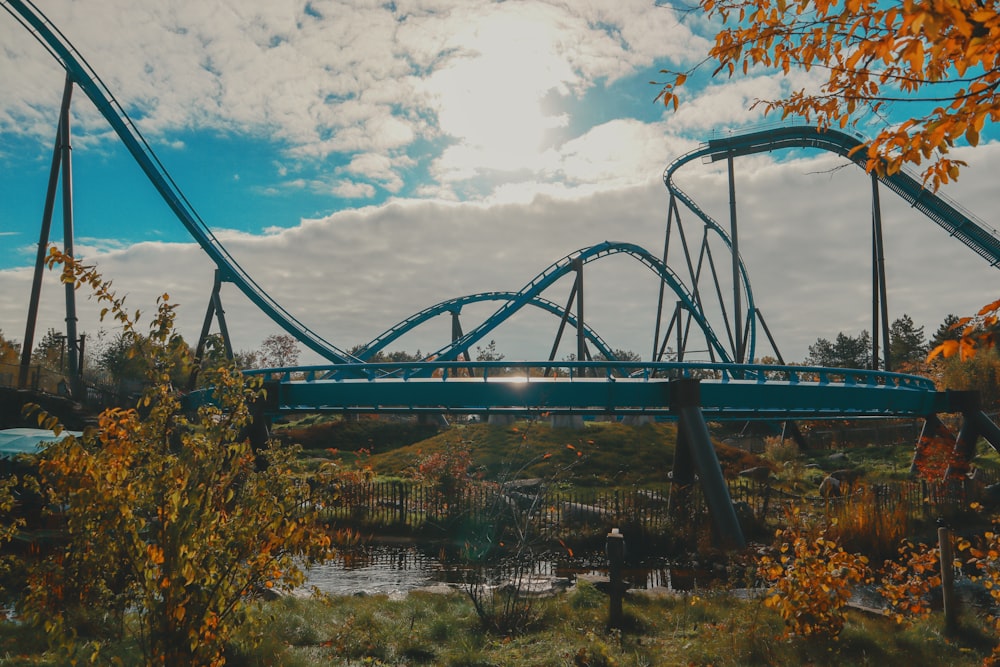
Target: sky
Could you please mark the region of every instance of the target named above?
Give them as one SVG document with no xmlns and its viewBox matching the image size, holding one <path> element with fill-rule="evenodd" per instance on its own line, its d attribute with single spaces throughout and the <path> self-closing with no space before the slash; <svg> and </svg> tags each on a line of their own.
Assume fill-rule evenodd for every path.
<svg viewBox="0 0 1000 667">
<path fill-rule="evenodd" d="M 313 1 L 51 0 L 37 4 L 94 68 L 129 114 L 185 196 L 242 267 L 285 309 L 342 350 L 369 341 L 407 316 L 447 299 L 483 291 L 518 290 L 553 262 L 578 249 L 608 240 L 633 243 L 662 254 L 669 199 L 661 177 L 667 164 L 713 137 L 769 124 L 752 102 L 810 84 L 810 75 L 755 72 L 743 79 L 694 79 L 677 113 L 656 102 L 661 69 L 685 70 L 705 56 L 713 27 L 698 16 L 645 0 L 506 0 Z M 739 158 L 734 165 L 740 248 L 759 307 L 786 361 L 801 361 L 815 340 L 871 328 L 870 183 L 862 171 L 829 154 L 795 151 Z M 75 252 L 113 281 L 131 308 L 152 312 L 159 293 L 179 304 L 180 333 L 195 341 L 212 288 L 214 266 L 173 215 L 89 100 L 77 90 L 72 107 Z M 0 332 L 21 341 L 65 73 L 9 13 L 0 12 L 0 300 Z M 889 318 L 909 314 L 930 336 L 948 314 L 969 314 L 996 298 L 997 270 L 883 189 Z M 611 346 L 651 356 L 658 287 L 654 274 L 624 256 L 592 262 L 585 270 L 586 320 Z M 970 165 L 944 193 L 994 227 L 1000 147 L 987 132 L 984 145 L 955 152 Z M 539 311 L 520 315 L 489 335 L 508 359 L 547 359 L 559 321 Z M 730 220 L 726 164 L 695 161 L 677 174 L 677 183 L 718 220 Z M 230 284 L 220 295 L 236 349 L 256 349 L 265 337 L 281 331 Z M 443 316 L 406 335 L 393 348 L 429 352 L 447 343 L 452 323 Z M 53 276 L 47 276 L 38 331 L 63 327 L 63 297 Z M 112 326 L 98 321 L 97 306 L 80 295 L 78 328 L 92 338 Z M 497 306 L 465 307 L 461 324 L 469 331 Z M 564 305 L 571 286 L 563 280 L 543 296 Z M 701 237 L 691 212 L 681 212 L 691 243 Z M 56 217 L 51 241 L 62 241 L 61 218 Z M 667 261 L 680 274 L 681 257 Z M 557 357 L 575 351 L 569 340 Z M 761 342 L 756 356 L 772 352 Z"/>
</svg>

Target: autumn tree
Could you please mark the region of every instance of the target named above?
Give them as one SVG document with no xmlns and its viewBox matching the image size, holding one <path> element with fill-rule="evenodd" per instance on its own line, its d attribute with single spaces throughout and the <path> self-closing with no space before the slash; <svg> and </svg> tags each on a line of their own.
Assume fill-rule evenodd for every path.
<svg viewBox="0 0 1000 667">
<path fill-rule="evenodd" d="M 951 331 L 955 334 L 950 337 L 942 335 L 943 340 L 931 350 L 929 357 L 932 360 L 939 355 L 947 358 L 956 355 L 962 360 L 967 360 L 976 355 L 978 351 L 991 349 L 995 347 L 1000 330 L 1000 299 L 982 307 L 975 316 L 959 318 L 951 325 Z"/>
<path fill-rule="evenodd" d="M 51 506 L 63 508 L 65 527 L 59 548 L 50 551 L 34 569 L 23 606 L 24 619 L 42 625 L 65 654 L 64 664 L 97 663 L 117 631 L 140 647 L 146 665 L 224 665 L 224 644 L 246 618 L 245 607 L 254 592 L 270 588 L 290 589 L 303 583 L 301 565 L 330 555 L 330 539 L 319 517 L 327 500 L 319 490 L 326 488 L 321 471 L 312 486 L 291 473 L 296 450 L 274 442 L 255 450 L 246 437 L 252 406 L 261 395 L 259 386 L 247 382 L 231 364 L 210 365 L 200 376 L 212 399 L 196 408 L 184 408 L 170 380 L 178 336 L 174 329 L 174 307 L 163 294 L 147 334 L 135 334 L 137 325 L 95 270 L 52 250 L 49 264 L 64 263 L 63 281 L 90 288 L 147 359 L 147 387 L 136 409 L 109 409 L 100 415 L 98 426 L 47 448 L 39 464 L 39 477 Z M 109 630 L 94 629 L 95 612 L 118 620 Z M 88 619 L 88 644 L 79 641 L 79 619 Z M 47 427 L 60 428 L 44 415 L 40 422 Z"/>
<path fill-rule="evenodd" d="M 882 130 L 864 146 L 869 171 L 892 174 L 906 164 L 927 164 L 922 175 L 932 189 L 957 177 L 963 162 L 949 157 L 949 149 L 962 142 L 975 146 L 986 123 L 1000 119 L 1000 18 L 997 0 L 911 0 L 887 3 L 876 0 L 698 0 L 698 6 L 709 18 L 722 22 L 705 60 L 685 71 L 662 70 L 666 77 L 658 98 L 675 109 L 682 100 L 679 89 L 706 63 L 713 67 L 712 76 L 734 76 L 777 71 L 789 76 L 793 69 L 810 72 L 815 85 L 798 88 L 781 98 L 757 100 L 754 105 L 781 116 L 802 118 L 822 128 L 856 126 L 859 122 L 882 118 Z M 903 104 L 913 115 L 901 123 L 888 122 L 890 108 L 896 115 Z"/>
<path fill-rule="evenodd" d="M 272 334 L 263 340 L 258 356 L 258 362 L 262 368 L 270 368 L 293 367 L 299 364 L 299 354 L 298 341 L 289 334 Z"/>
<path fill-rule="evenodd" d="M 124 330 L 119 332 L 95 351 L 95 363 L 98 368 L 106 373 L 120 392 L 140 392 L 147 380 L 152 364 L 164 362 L 146 355 L 146 350 L 151 343 L 144 334 L 133 331 Z M 190 347 L 179 334 L 171 338 L 163 352 L 169 356 L 169 380 L 176 386 L 183 386 L 191 372 L 194 355 Z"/>
<path fill-rule="evenodd" d="M 7 364 L 13 364 L 18 362 L 20 351 L 20 345 L 15 341 L 9 340 L 3 335 L 3 331 L 0 329 L 0 363 Z"/>
</svg>

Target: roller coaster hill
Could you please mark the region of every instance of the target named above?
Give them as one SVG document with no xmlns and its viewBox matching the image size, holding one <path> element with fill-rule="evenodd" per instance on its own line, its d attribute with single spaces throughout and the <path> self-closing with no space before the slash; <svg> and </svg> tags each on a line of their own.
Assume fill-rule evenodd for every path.
<svg viewBox="0 0 1000 667">
<path fill-rule="evenodd" d="M 481 293 L 447 300 L 419 312 L 392 327 L 351 355 L 305 326 L 264 291 L 225 249 L 173 180 L 114 95 L 59 29 L 29 0 L 0 0 L 0 6 L 31 33 L 66 73 L 30 300 L 19 381 L 24 387 L 34 336 L 45 257 L 57 189 L 62 184 L 64 252 L 73 255 L 73 236 L 70 107 L 75 88 L 90 99 L 176 217 L 217 267 L 198 347 L 199 358 L 214 320 L 228 346 L 228 333 L 221 301 L 222 285 L 232 285 L 291 336 L 329 362 L 321 365 L 249 371 L 267 376 L 266 414 L 300 412 L 586 416 L 629 416 L 676 420 L 679 430 L 672 480 L 681 485 L 700 480 L 718 537 L 729 546 L 743 545 L 743 536 L 708 432 L 707 421 L 750 420 L 786 425 L 805 419 L 917 418 L 925 420 L 924 434 L 951 438 L 958 456 L 970 459 L 979 436 L 1000 448 L 1000 431 L 984 413 L 974 392 L 940 392 L 929 379 L 890 371 L 888 317 L 879 196 L 883 188 L 895 194 L 992 265 L 1000 264 L 1000 236 L 953 202 L 924 190 L 918 180 L 903 172 L 885 176 L 871 175 L 874 296 L 872 370 L 786 366 L 754 299 L 749 273 L 740 254 L 733 179 L 735 159 L 760 152 L 805 148 L 832 152 L 863 167 L 854 151 L 863 139 L 840 132 L 805 126 L 777 127 L 715 139 L 670 163 L 663 175 L 670 199 L 662 255 L 633 244 L 609 241 L 577 250 L 551 264 L 518 291 Z M 584 269 L 589 263 L 622 254 L 648 268 L 659 283 L 651 362 L 622 361 L 585 320 Z M 551 353 L 547 360 L 523 362 L 472 362 L 468 351 L 527 305 L 550 313 L 559 320 Z M 674 183 L 674 174 L 692 161 L 727 161 L 731 206 L 728 224 L 717 222 Z M 384 364 L 371 361 L 402 335 L 441 314 L 452 316 L 451 339 L 421 362 Z M 76 309 L 72 286 L 66 286 L 66 313 L 69 366 L 77 392 L 81 384 Z M 464 305 L 482 302 L 498 304 L 492 315 L 466 332 L 459 318 Z M 758 329 L 765 335 L 779 363 L 773 366 L 747 363 L 757 355 Z M 563 277 L 573 283 L 564 306 L 542 295 Z M 576 337 L 575 360 L 554 360 L 563 335 Z M 951 434 L 938 416 L 950 413 L 961 415 L 959 433 Z"/>
</svg>

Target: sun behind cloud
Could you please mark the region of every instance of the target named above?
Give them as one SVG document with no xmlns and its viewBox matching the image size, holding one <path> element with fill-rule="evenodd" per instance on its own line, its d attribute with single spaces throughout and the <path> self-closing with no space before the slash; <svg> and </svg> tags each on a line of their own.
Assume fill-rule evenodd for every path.
<svg viewBox="0 0 1000 667">
<path fill-rule="evenodd" d="M 510 171 L 536 167 L 543 152 L 545 134 L 550 129 L 563 126 L 568 122 L 565 115 L 547 115 L 542 108 L 542 99 L 550 90 L 564 91 L 577 77 L 565 57 L 559 53 L 559 32 L 554 16 L 546 11 L 516 12 L 501 7 L 482 17 L 452 38 L 454 50 L 450 63 L 433 74 L 426 83 L 426 90 L 435 102 L 440 131 L 456 141 L 439 158 L 437 166 L 444 180 L 461 180 L 489 170 Z"/>
</svg>

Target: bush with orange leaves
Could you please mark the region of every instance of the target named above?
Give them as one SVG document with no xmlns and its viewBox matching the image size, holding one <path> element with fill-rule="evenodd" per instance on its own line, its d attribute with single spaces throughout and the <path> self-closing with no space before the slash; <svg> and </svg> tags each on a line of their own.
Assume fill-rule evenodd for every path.
<svg viewBox="0 0 1000 667">
<path fill-rule="evenodd" d="M 253 402 L 261 396 L 260 387 L 246 381 L 234 366 L 222 364 L 201 373 L 211 398 L 196 409 L 185 408 L 169 383 L 171 343 L 175 342 L 174 307 L 163 294 L 141 351 L 150 361 L 149 385 L 135 409 L 108 409 L 100 417 L 98 426 L 49 447 L 40 459 L 38 475 L 51 506 L 63 508 L 66 544 L 49 552 L 33 569 L 34 582 L 22 604 L 24 618 L 45 628 L 66 664 L 101 661 L 108 645 L 124 638 L 140 647 L 145 665 L 223 665 L 225 642 L 246 618 L 246 601 L 265 588 L 291 589 L 304 581 L 301 564 L 331 556 L 331 539 L 320 519 L 324 500 L 315 492 L 326 484 L 308 484 L 291 472 L 296 450 L 273 442 L 256 451 L 246 437 Z M 98 273 L 53 250 L 49 264 L 63 263 L 63 282 L 90 287 L 100 303 L 129 332 L 137 324 Z M 87 620 L 87 643 L 80 642 L 79 619 Z M 55 420 L 40 414 L 40 423 L 58 430 Z"/>
<path fill-rule="evenodd" d="M 830 535 L 829 527 L 822 525 L 813 525 L 798 507 L 789 511 L 789 526 L 776 532 L 777 555 L 761 557 L 757 571 L 770 587 L 765 599 L 765 605 L 778 611 L 785 622 L 787 633 L 802 636 L 838 637 L 845 624 L 845 608 L 855 585 L 871 580 L 867 557 L 846 552 Z"/>
<path fill-rule="evenodd" d="M 908 540 L 904 540 L 898 549 L 899 559 L 895 561 L 886 561 L 878 588 L 879 592 L 888 605 L 884 610 L 885 614 L 892 617 L 899 625 L 908 622 L 910 618 L 930 615 L 929 592 L 941 585 L 940 552 L 938 548 L 922 543 L 916 545 Z"/>
<path fill-rule="evenodd" d="M 1000 602 L 1000 526 L 994 525 L 994 529 L 971 539 L 959 537 L 956 547 L 957 552 L 965 558 L 964 567 L 973 573 L 970 579 L 979 583 L 988 590 L 994 604 L 990 617 L 996 632 L 1000 635 L 1000 614 L 996 610 Z M 994 648 L 991 656 L 984 660 L 984 665 L 996 666 L 1000 664 L 1000 644 Z M 980 509 L 975 503 L 972 509 Z"/>
</svg>

